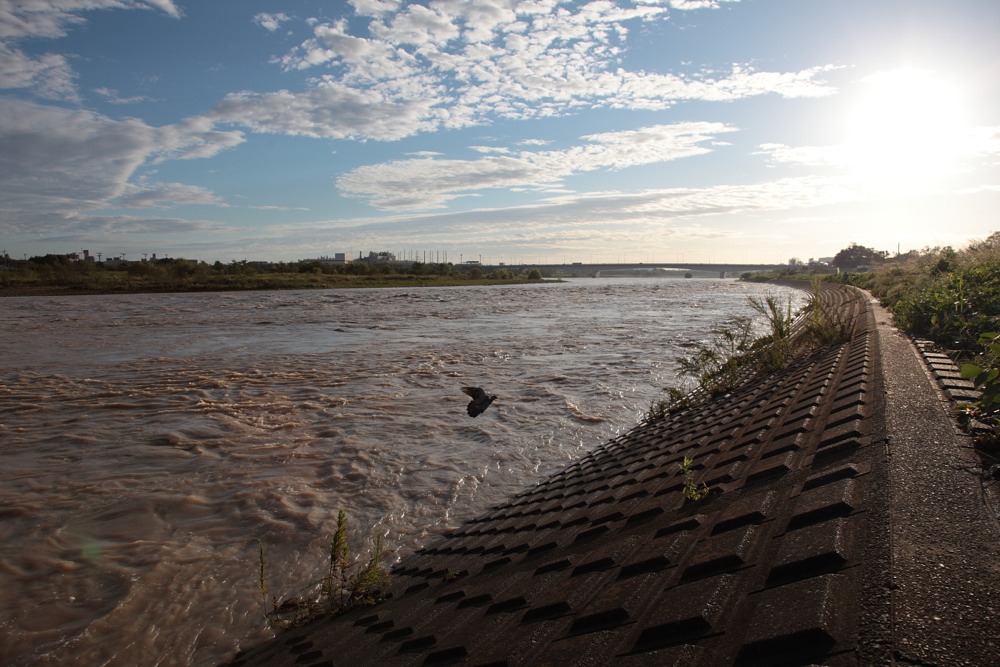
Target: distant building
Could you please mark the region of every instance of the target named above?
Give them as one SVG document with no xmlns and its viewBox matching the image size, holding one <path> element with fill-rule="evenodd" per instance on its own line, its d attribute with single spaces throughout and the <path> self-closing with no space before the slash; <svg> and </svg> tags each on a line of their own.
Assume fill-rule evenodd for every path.
<svg viewBox="0 0 1000 667">
<path fill-rule="evenodd" d="M 326 256 L 322 256 L 318 258 L 314 258 L 299 260 L 303 263 L 339 264 L 345 264 L 349 261 L 346 257 L 346 253 L 335 253 L 333 257 Z"/>
<path fill-rule="evenodd" d="M 381 263 L 396 262 L 397 260 L 396 255 L 390 252 L 384 251 L 377 252 L 370 251 L 367 257 L 363 257 L 360 252 L 358 261 L 362 261 L 370 263 Z"/>
</svg>

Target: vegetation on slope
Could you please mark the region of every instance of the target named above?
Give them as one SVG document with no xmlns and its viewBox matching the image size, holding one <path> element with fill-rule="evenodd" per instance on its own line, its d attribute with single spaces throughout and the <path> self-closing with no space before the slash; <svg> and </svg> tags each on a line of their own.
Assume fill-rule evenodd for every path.
<svg viewBox="0 0 1000 667">
<path fill-rule="evenodd" d="M 669 388 L 667 400 L 652 401 L 645 421 L 656 421 L 705 399 L 723 395 L 755 376 L 776 372 L 786 367 L 794 360 L 819 348 L 849 340 L 851 323 L 843 318 L 842 313 L 831 307 L 820 296 L 821 282 L 813 281 L 809 301 L 800 314 L 793 311 L 790 300 L 784 303 L 775 295 L 748 298 L 749 305 L 762 318 L 766 330 L 760 334 L 754 318 L 742 316 L 734 318 L 714 328 L 708 341 L 695 341 L 690 344 L 691 354 L 677 359 L 678 376 L 691 378 L 697 384 L 691 393 L 678 388 Z"/>
</svg>

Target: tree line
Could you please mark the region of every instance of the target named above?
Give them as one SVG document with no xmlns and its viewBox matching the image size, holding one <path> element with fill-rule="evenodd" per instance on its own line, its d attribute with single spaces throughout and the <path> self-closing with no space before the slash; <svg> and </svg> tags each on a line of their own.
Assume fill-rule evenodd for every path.
<svg viewBox="0 0 1000 667">
<path fill-rule="evenodd" d="M 252 262 L 234 260 L 228 263 L 171 258 L 130 262 L 97 262 L 76 260 L 64 255 L 49 254 L 21 260 L 4 259 L 0 267 L 0 287 L 9 289 L 50 287 L 84 291 L 149 291 L 175 289 L 241 289 L 300 288 L 407 281 L 497 281 L 540 280 L 544 277 L 538 267 L 516 272 L 506 268 L 488 269 L 479 265 L 457 266 L 450 263 L 394 262 L 355 262 L 339 263 L 316 261 L 290 262 Z"/>
</svg>

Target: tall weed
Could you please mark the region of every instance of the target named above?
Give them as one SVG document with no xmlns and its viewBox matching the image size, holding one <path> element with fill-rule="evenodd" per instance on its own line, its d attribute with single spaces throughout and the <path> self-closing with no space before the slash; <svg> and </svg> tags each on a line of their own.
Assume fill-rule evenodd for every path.
<svg viewBox="0 0 1000 667">
<path fill-rule="evenodd" d="M 322 579 L 304 587 L 305 594 L 300 596 L 273 597 L 268 608 L 269 590 L 266 579 L 266 563 L 263 542 L 258 539 L 259 557 L 258 574 L 260 588 L 265 606 L 265 619 L 272 628 L 284 629 L 300 625 L 322 615 L 338 615 L 356 607 L 374 604 L 386 598 L 389 592 L 390 576 L 383 564 L 386 554 L 382 544 L 381 536 L 376 536 L 374 548 L 369 560 L 361 567 L 351 555 L 347 538 L 347 521 L 345 512 L 339 509 L 336 529 L 330 543 L 328 568 Z"/>
<path fill-rule="evenodd" d="M 646 416 L 646 422 L 655 422 L 691 405 L 701 396 L 715 397 L 726 393 L 758 374 L 777 372 L 789 365 L 794 359 L 819 347 L 842 343 L 850 339 L 852 322 L 820 297 L 821 282 L 813 282 L 813 290 L 803 318 L 796 317 L 790 297 L 786 302 L 773 294 L 749 298 L 749 306 L 763 318 L 765 331 L 758 336 L 753 318 L 739 317 L 712 329 L 712 336 L 708 341 L 692 343 L 693 353 L 677 360 L 677 374 L 696 380 L 697 386 L 693 392 L 685 394 L 676 389 L 670 389 L 669 400 L 652 402 Z"/>
</svg>

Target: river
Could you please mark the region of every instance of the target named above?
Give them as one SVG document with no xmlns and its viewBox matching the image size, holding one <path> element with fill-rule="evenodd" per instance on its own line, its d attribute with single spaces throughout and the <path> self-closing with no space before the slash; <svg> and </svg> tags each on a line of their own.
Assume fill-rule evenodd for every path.
<svg viewBox="0 0 1000 667">
<path fill-rule="evenodd" d="M 433 537 L 471 518 L 633 426 L 668 386 L 679 385 L 674 364 L 687 342 L 708 338 L 711 327 L 737 314 L 750 314 L 748 295 L 786 292 L 802 305 L 802 292 L 725 280 L 575 279 L 562 283 L 519 286 L 8 298 L 0 300 L 0 659 L 3 665 L 213 665 L 272 635 L 263 620 L 264 606 L 258 583 L 258 539 L 265 547 L 269 591 L 292 596 L 320 577 L 339 508 L 347 511 L 353 552 L 364 556 L 380 534 L 393 563 Z M 479 385 L 498 397 L 484 415 L 468 418 L 462 385 Z"/>
</svg>

